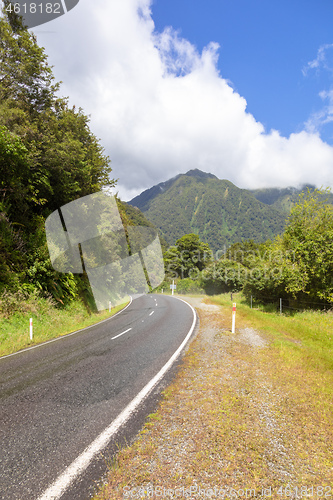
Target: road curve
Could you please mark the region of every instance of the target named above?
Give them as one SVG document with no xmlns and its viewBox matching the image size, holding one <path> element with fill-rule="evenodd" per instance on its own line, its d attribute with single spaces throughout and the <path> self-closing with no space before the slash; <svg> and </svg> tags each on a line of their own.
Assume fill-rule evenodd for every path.
<svg viewBox="0 0 333 500">
<path fill-rule="evenodd" d="M 182 343 L 193 325 L 193 311 L 188 304 L 169 296 L 157 295 L 144 295 L 134 300 L 128 308 L 116 317 L 56 342 L 44 344 L 35 349 L 23 351 L 13 356 L 0 358 L 0 498 L 18 500 L 37 499 L 75 460 L 123 411 L 165 365 Z"/>
</svg>

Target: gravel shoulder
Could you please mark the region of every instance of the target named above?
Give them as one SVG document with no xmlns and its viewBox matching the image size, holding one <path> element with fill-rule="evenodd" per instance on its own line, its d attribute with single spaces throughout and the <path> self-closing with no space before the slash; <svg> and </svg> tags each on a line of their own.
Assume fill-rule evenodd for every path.
<svg viewBox="0 0 333 500">
<path fill-rule="evenodd" d="M 230 332 L 231 321 L 230 310 L 226 311 L 219 306 L 205 303 L 202 298 L 185 298 L 197 310 L 200 320 L 200 328 L 185 355 L 175 380 L 167 389 L 157 412 L 152 415 L 134 443 L 120 451 L 110 465 L 108 481 L 98 496 L 98 500 L 131 498 L 142 499 L 185 498 L 189 499 L 206 498 L 333 498 L 333 444 L 332 402 L 318 396 L 316 388 L 321 382 L 301 368 L 290 371 L 282 360 L 269 335 L 239 322 L 235 335 Z"/>
</svg>

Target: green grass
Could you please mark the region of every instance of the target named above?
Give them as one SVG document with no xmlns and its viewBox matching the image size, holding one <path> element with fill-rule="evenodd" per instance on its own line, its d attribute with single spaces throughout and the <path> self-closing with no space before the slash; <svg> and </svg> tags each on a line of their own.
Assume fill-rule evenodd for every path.
<svg viewBox="0 0 333 500">
<path fill-rule="evenodd" d="M 0 356 L 8 355 L 21 349 L 44 342 L 51 339 L 67 334 L 99 322 L 110 317 L 126 306 L 128 302 L 113 308 L 110 314 L 108 310 L 97 313 L 89 313 L 81 301 L 75 301 L 63 309 L 59 309 L 47 300 L 38 298 L 27 302 L 24 312 L 15 312 L 7 318 L 0 316 Z M 33 320 L 33 341 L 30 340 L 29 323 L 31 317 Z"/>
<path fill-rule="evenodd" d="M 333 312 L 312 311 L 296 312 L 291 315 L 280 314 L 279 312 L 269 312 L 255 308 L 251 309 L 241 294 L 233 294 L 233 302 L 237 302 L 236 323 L 236 328 L 241 327 L 244 322 L 256 329 L 269 334 L 273 343 L 278 349 L 285 360 L 291 364 L 300 363 L 307 368 L 316 370 L 322 373 L 329 372 L 333 373 Z M 211 301 L 222 306 L 225 310 L 226 306 L 231 310 L 232 304 L 230 298 L 230 293 L 209 298 Z M 231 311 L 230 313 L 230 325 L 231 323 Z"/>
</svg>

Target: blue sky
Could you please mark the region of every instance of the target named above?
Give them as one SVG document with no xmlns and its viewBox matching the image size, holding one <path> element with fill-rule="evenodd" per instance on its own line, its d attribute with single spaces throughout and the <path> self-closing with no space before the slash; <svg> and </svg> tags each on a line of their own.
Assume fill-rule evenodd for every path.
<svg viewBox="0 0 333 500">
<path fill-rule="evenodd" d="M 333 186 L 333 2 L 328 0 L 145 0 L 82 0 L 67 15 L 34 29 L 38 41 L 45 49 L 57 80 L 62 82 L 61 93 L 91 117 L 91 127 L 112 160 L 113 176 L 118 179 L 117 189 L 123 199 L 128 200 L 153 185 L 194 168 L 213 173 L 221 179 L 227 179 L 242 188 L 299 186 L 305 183 L 312 183 L 319 187 Z"/>
<path fill-rule="evenodd" d="M 265 126 L 265 130 L 278 129 L 284 137 L 302 129 L 311 115 L 322 110 L 324 104 L 318 93 L 324 90 L 329 90 L 333 84 L 333 2 L 329 0 L 281 0 L 277 1 L 261 0 L 155 0 L 151 8 L 156 30 L 161 31 L 169 25 L 180 32 L 181 36 L 192 42 L 200 51 L 213 40 L 220 45 L 218 67 L 222 77 L 228 79 L 236 91 L 246 99 L 248 111 Z M 330 69 L 318 68 L 303 73 L 309 62 L 316 59 L 319 48 L 332 43 L 332 48 L 326 51 L 327 60 L 331 62 Z M 321 137 L 333 144 L 333 126 L 327 125 L 320 128 Z"/>
</svg>

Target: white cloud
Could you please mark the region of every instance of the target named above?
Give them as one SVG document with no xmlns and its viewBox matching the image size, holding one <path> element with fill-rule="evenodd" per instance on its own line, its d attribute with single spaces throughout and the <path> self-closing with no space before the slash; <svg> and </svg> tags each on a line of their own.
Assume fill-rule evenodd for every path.
<svg viewBox="0 0 333 500">
<path fill-rule="evenodd" d="M 331 86 L 330 90 L 321 90 L 318 95 L 325 104 L 318 111 L 313 112 L 305 124 L 305 129 L 310 133 L 319 133 L 323 127 L 333 121 L 333 87 Z M 316 59 L 309 62 L 303 70 L 303 75 L 307 77 L 313 69 L 318 77 L 320 73 L 327 73 L 332 79 L 333 73 L 333 62 L 332 58 L 333 52 L 333 44 L 326 44 L 321 46 L 318 50 Z"/>
<path fill-rule="evenodd" d="M 91 128 L 101 141 L 112 160 L 113 176 L 119 178 L 118 189 L 123 199 L 129 199 L 148 187 L 193 168 L 198 168 L 230 180 L 240 187 L 275 186 L 297 185 L 305 181 L 320 185 L 332 185 L 333 148 L 323 142 L 315 130 L 293 134 L 288 138 L 281 137 L 277 131 L 266 132 L 262 124 L 246 111 L 246 100 L 232 89 L 230 83 L 221 76 L 217 68 L 218 45 L 212 42 L 200 54 L 189 41 L 183 39 L 170 27 L 162 33 L 156 33 L 150 11 L 150 0 L 94 0 L 93 7 L 90 0 L 81 0 L 78 6 L 65 16 L 49 24 L 47 29 L 59 31 L 55 35 L 38 33 L 39 42 L 45 46 L 57 79 L 64 81 L 62 92 L 70 97 L 70 102 L 82 107 L 87 114 L 91 114 Z"/>
<path fill-rule="evenodd" d="M 307 131 L 311 133 L 318 133 L 322 127 L 332 122 L 333 122 L 333 87 L 328 91 L 322 91 L 318 94 L 323 101 L 326 101 L 326 104 L 318 111 L 312 114 L 307 121 L 305 125 Z"/>
<path fill-rule="evenodd" d="M 310 70 L 316 69 L 317 70 L 322 69 L 329 70 L 331 73 L 333 70 L 332 61 L 330 61 L 330 55 L 332 54 L 333 44 L 325 44 L 320 46 L 317 52 L 317 57 L 311 61 L 304 67 L 302 71 L 304 76 L 307 76 Z"/>
</svg>

